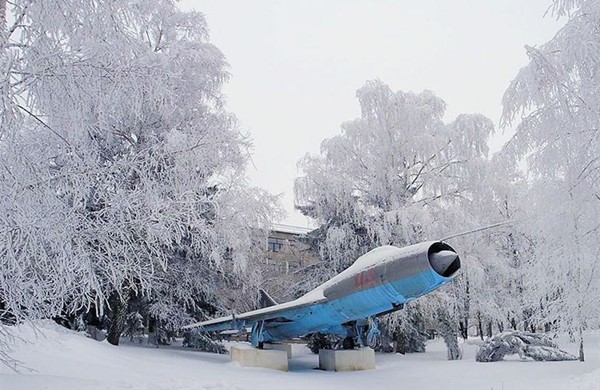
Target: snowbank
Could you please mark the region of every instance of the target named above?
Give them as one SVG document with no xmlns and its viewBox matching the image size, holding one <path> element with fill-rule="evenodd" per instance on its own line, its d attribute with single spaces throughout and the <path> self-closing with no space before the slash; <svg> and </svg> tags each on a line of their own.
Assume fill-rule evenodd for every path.
<svg viewBox="0 0 600 390">
<path fill-rule="evenodd" d="M 318 358 L 301 345 L 294 345 L 294 356 L 288 373 L 258 368 L 243 368 L 229 361 L 228 355 L 218 355 L 178 348 L 154 348 L 126 343 L 118 347 L 90 339 L 83 334 L 70 331 L 48 322 L 38 324 L 39 332 L 27 327 L 16 328 L 17 335 L 30 342 L 19 341 L 12 354 L 35 372 L 24 370 L 18 375 L 6 367 L 0 367 L 0 390 L 230 390 L 331 389 L 434 389 L 438 390 L 493 389 L 595 390 L 599 388 L 600 364 L 599 333 L 587 335 L 589 362 L 524 362 L 517 359 L 488 364 L 475 362 L 476 343 L 463 343 L 464 360 L 447 362 L 443 342 L 436 340 L 428 345 L 428 352 L 421 354 L 400 355 L 384 354 L 376 356 L 377 369 L 369 371 L 337 373 L 314 370 L 318 365 Z M 569 352 L 576 352 L 577 345 L 560 342 Z"/>
</svg>

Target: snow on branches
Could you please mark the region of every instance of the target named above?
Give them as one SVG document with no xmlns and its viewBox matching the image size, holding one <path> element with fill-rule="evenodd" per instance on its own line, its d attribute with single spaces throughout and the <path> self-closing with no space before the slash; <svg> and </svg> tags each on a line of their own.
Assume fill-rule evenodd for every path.
<svg viewBox="0 0 600 390">
<path fill-rule="evenodd" d="M 402 246 L 428 239 L 445 237 L 449 232 L 462 231 L 470 223 L 474 201 L 481 198 L 480 194 L 490 180 L 487 139 L 494 129 L 492 122 L 480 114 L 462 114 L 449 124 L 442 121 L 446 103 L 429 90 L 419 93 L 393 91 L 381 81 L 369 81 L 356 92 L 361 108 L 361 117 L 342 124 L 341 135 L 322 141 L 320 156 L 308 155 L 298 163 L 305 175 L 296 179 L 295 186 L 297 207 L 306 215 L 316 219 L 321 223 L 319 234 L 313 239 L 327 265 L 321 268 L 321 280 L 329 276 L 328 270 L 341 271 L 360 255 L 376 246 L 389 244 Z M 449 341 L 457 335 L 453 311 L 430 308 L 439 304 L 439 300 L 425 298 L 417 312 L 438 313 L 444 324 L 445 335 Z M 422 316 L 409 316 L 400 313 L 389 319 L 389 328 L 408 329 L 423 327 Z M 461 358 L 453 343 L 449 342 L 449 358 Z"/>
<path fill-rule="evenodd" d="M 368 236 L 372 245 L 412 243 L 422 239 L 432 219 L 433 209 L 457 198 L 468 197 L 470 188 L 481 174 L 481 165 L 487 154 L 487 138 L 494 130 L 490 120 L 480 115 L 460 115 L 453 123 L 445 124 L 442 120 L 446 103 L 429 91 L 418 93 L 394 91 L 380 81 L 371 81 L 357 91 L 362 114 L 360 118 L 343 123 L 341 134 L 322 143 L 320 156 L 307 155 L 299 164 L 305 175 L 297 179 L 295 185 L 297 207 L 305 214 L 337 228 L 332 234 L 340 235 L 339 229 L 351 229 L 355 236 Z"/>
<path fill-rule="evenodd" d="M 94 306 L 100 312 L 111 295 L 124 302 L 132 295 L 158 296 L 185 307 L 193 306 L 201 293 L 210 292 L 211 272 L 240 272 L 258 252 L 259 244 L 271 220 L 275 198 L 249 186 L 243 175 L 250 141 L 238 130 L 234 116 L 225 109 L 221 88 L 228 77 L 224 56 L 208 39 L 206 21 L 201 13 L 180 11 L 171 0 L 136 1 L 124 0 L 83 1 L 62 0 L 53 2 L 19 2 L 9 6 L 16 24 L 7 27 L 1 51 L 0 170 L 0 314 L 18 319 L 43 317 Z M 176 291 L 165 292 L 171 265 L 182 284 Z"/>
<path fill-rule="evenodd" d="M 575 1 L 555 1 L 552 10 L 556 15 L 569 17 L 567 23 L 551 40 L 539 47 L 526 47 L 530 60 L 529 64 L 522 68 L 505 93 L 503 119 L 505 125 L 517 123 L 515 135 L 501 153 L 508 163 L 516 165 L 525 160 L 529 177 L 531 222 L 527 224 L 527 230 L 536 243 L 530 264 L 529 288 L 531 296 L 531 310 L 540 327 L 548 322 L 558 329 L 581 335 L 584 328 L 600 326 L 600 308 L 591 297 L 600 295 L 597 266 L 599 256 L 598 241 L 600 230 L 600 102 L 600 85 L 597 80 L 600 69 L 600 36 L 596 28 L 600 23 L 600 4 L 596 1 L 579 0 Z M 583 339 L 579 359 L 583 360 Z"/>
</svg>

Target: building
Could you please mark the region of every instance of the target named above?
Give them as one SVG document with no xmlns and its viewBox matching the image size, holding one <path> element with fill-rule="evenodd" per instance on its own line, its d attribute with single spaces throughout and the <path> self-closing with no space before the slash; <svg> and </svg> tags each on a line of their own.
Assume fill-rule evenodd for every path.
<svg viewBox="0 0 600 390">
<path fill-rule="evenodd" d="M 294 271 L 315 263 L 319 261 L 318 255 L 311 250 L 310 246 L 301 241 L 301 237 L 314 229 L 280 224 L 274 224 L 269 234 L 267 245 L 267 263 L 279 272 L 283 274 L 287 274 Z"/>
</svg>

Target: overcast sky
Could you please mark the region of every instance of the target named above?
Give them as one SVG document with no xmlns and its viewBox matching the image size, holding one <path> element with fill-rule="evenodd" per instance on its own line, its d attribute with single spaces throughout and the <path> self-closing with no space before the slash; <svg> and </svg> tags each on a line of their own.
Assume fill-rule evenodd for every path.
<svg viewBox="0 0 600 390">
<path fill-rule="evenodd" d="M 446 122 L 452 120 L 460 113 L 482 113 L 498 124 L 501 111 L 502 94 L 521 66 L 527 63 L 524 44 L 539 45 L 550 39 L 563 23 L 550 16 L 543 17 L 550 0 L 423 0 L 419 1 L 391 0 L 296 0 L 292 1 L 258 0 L 181 0 L 181 7 L 204 12 L 213 42 L 225 55 L 230 65 L 231 80 L 224 90 L 230 110 L 239 118 L 242 130 L 250 134 L 254 143 L 253 159 L 248 174 L 254 184 L 281 196 L 289 215 L 281 222 L 306 227 L 309 220 L 293 210 L 293 180 L 300 174 L 296 163 L 307 153 L 318 153 L 321 141 L 340 133 L 340 123 L 358 117 L 360 113 L 355 91 L 367 80 L 380 79 L 394 90 L 419 91 L 430 89 L 447 102 Z M 494 141 L 493 148 L 498 148 L 505 136 Z"/>
</svg>

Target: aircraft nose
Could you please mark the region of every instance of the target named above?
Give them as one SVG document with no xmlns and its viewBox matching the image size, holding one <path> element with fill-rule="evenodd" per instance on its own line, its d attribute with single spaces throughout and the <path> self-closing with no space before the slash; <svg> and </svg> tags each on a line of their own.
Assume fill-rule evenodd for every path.
<svg viewBox="0 0 600 390">
<path fill-rule="evenodd" d="M 441 251 L 429 254 L 429 259 L 431 267 L 440 275 L 445 277 L 449 277 L 453 275 L 460 267 L 460 261 L 458 256 L 455 252 L 448 250 L 441 250 Z"/>
</svg>

